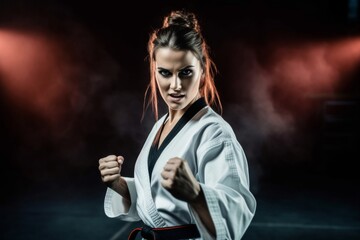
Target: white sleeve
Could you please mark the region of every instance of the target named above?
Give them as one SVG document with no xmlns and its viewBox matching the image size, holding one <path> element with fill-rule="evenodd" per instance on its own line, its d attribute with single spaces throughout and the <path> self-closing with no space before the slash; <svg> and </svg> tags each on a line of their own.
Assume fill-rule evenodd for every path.
<svg viewBox="0 0 360 240">
<path fill-rule="evenodd" d="M 249 182 L 247 161 L 243 150 L 238 142 L 232 138 L 217 138 L 199 147 L 197 151 L 198 163 L 198 172 L 196 177 L 200 184 L 204 194 L 208 208 L 216 230 L 216 239 L 223 239 L 236 240 L 241 239 L 249 225 L 255 213 L 256 205 L 256 201 L 249 189 Z M 202 239 L 214 239 L 206 229 L 197 214 L 189 205 L 190 211 L 201 234 Z"/>
<path fill-rule="evenodd" d="M 110 188 L 107 188 L 105 197 L 104 206 L 105 213 L 108 217 L 113 218 L 118 218 L 124 221 L 139 221 L 140 219 L 137 213 L 136 206 L 137 198 L 137 194 L 135 185 L 134 178 L 130 178 L 124 177 L 128 187 L 130 195 L 131 201 L 131 205 L 129 206 L 128 202 L 119 194 Z"/>
</svg>

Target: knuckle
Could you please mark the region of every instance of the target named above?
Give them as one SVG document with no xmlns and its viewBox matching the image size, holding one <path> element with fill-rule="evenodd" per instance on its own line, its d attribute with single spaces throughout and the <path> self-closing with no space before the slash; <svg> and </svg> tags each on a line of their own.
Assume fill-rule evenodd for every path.
<svg viewBox="0 0 360 240">
<path fill-rule="evenodd" d="M 104 176 L 104 182 L 110 182 L 111 181 L 111 177 L 108 175 L 106 176 Z"/>
</svg>

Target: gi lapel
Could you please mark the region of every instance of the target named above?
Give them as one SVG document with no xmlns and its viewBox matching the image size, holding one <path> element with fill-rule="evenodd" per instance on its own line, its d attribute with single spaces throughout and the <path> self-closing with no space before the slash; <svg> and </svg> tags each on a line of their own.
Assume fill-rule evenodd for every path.
<svg viewBox="0 0 360 240">
<path fill-rule="evenodd" d="M 142 198 L 140 201 L 146 206 L 146 212 L 140 214 L 147 219 L 150 217 L 148 224 L 154 227 L 167 227 L 166 221 L 162 218 L 157 209 L 151 193 L 151 174 L 157 160 L 166 147 L 177 134 L 193 117 L 197 113 L 206 105 L 204 98 L 200 98 L 190 106 L 178 122 L 170 132 L 161 145 L 159 149 L 153 142 L 157 133 L 162 125 L 158 126 L 153 129 L 156 131 L 151 133 L 144 146 L 144 148 L 139 156 L 137 163 L 138 170 L 136 179 L 141 187 L 142 188 L 138 189 L 137 188 L 138 196 Z M 167 115 L 158 122 L 163 123 L 166 119 Z"/>
<path fill-rule="evenodd" d="M 193 117 L 195 115 L 204 107 L 206 106 L 206 103 L 204 98 L 200 98 L 191 105 L 183 115 L 174 127 L 166 137 L 159 148 L 158 149 L 158 144 L 153 142 L 150 149 L 149 154 L 148 161 L 149 171 L 150 181 L 151 179 L 151 175 L 156 162 L 161 154 L 168 145 L 172 140 L 179 132 Z M 168 115 L 168 114 L 167 114 L 163 122 L 162 127 Z"/>
<path fill-rule="evenodd" d="M 144 222 L 144 223 L 149 225 L 153 227 L 165 227 L 167 226 L 164 220 L 160 215 L 156 208 L 155 204 L 153 200 L 151 191 L 150 178 L 148 170 L 148 158 L 151 146 L 158 131 L 161 126 L 159 123 L 160 126 L 155 126 L 153 130 L 146 141 L 143 148 L 140 153 L 136 163 L 135 170 L 135 182 L 137 187 L 138 199 L 137 207 L 139 215 Z M 159 122 L 161 122 L 162 118 Z"/>
</svg>

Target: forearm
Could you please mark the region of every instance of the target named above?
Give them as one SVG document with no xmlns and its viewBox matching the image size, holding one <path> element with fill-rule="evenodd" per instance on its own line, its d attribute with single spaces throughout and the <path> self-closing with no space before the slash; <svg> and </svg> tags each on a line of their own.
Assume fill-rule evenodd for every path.
<svg viewBox="0 0 360 240">
<path fill-rule="evenodd" d="M 211 235 L 216 236 L 216 233 L 215 226 L 212 220 L 206 201 L 204 194 L 202 189 L 200 187 L 200 191 L 198 196 L 194 201 L 190 202 L 190 205 L 195 212 L 196 212 L 200 219 L 203 224 L 209 232 Z"/>
<path fill-rule="evenodd" d="M 118 181 L 110 187 L 113 190 L 119 194 L 124 198 L 124 200 L 128 202 L 130 206 L 131 200 L 129 189 L 126 180 L 124 178 L 120 177 Z"/>
</svg>

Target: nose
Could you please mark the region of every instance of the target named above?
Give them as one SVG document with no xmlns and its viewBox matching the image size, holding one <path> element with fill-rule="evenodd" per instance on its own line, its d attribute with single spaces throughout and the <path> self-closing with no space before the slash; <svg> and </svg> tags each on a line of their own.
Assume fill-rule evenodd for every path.
<svg viewBox="0 0 360 240">
<path fill-rule="evenodd" d="M 170 88 L 174 90 L 174 91 L 178 91 L 181 90 L 182 87 L 180 78 L 176 75 L 175 74 L 171 82 Z"/>
</svg>

